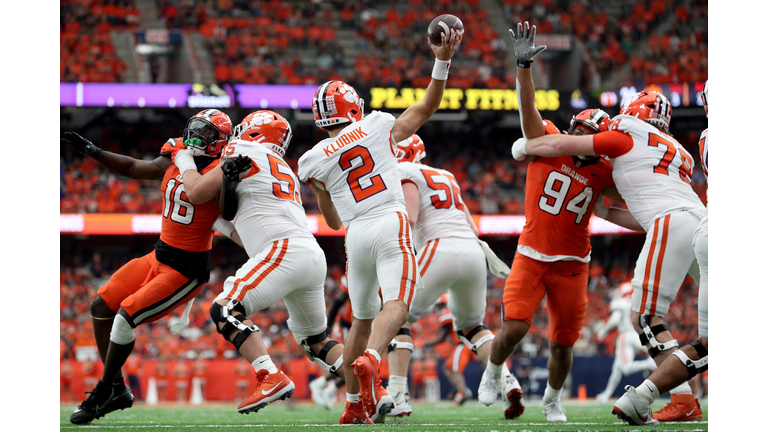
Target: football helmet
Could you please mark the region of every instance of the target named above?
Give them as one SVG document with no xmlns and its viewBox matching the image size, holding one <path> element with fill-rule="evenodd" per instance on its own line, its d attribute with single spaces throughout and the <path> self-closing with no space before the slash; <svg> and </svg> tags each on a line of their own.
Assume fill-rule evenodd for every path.
<svg viewBox="0 0 768 432">
<path fill-rule="evenodd" d="M 671 117 L 672 108 L 669 101 L 664 95 L 654 91 L 648 91 L 644 90 L 635 94 L 621 107 L 620 114 L 633 116 L 650 124 L 668 133 Z"/>
<path fill-rule="evenodd" d="M 704 110 L 708 118 L 708 79 L 705 83 L 705 84 L 704 88 L 701 94 L 701 98 L 703 103 Z"/>
<path fill-rule="evenodd" d="M 594 133 L 603 132 L 608 130 L 608 127 L 611 120 L 609 115 L 604 111 L 600 109 L 590 109 L 586 110 L 583 110 L 571 119 L 570 126 L 567 133 L 572 136 L 577 126 L 583 126 L 589 129 Z"/>
<path fill-rule="evenodd" d="M 286 119 L 279 114 L 269 110 L 260 110 L 247 115 L 234 129 L 232 135 L 232 139 L 238 139 L 262 144 L 277 153 L 283 158 L 292 138 L 292 130 L 290 125 Z"/>
<path fill-rule="evenodd" d="M 183 142 L 186 147 L 191 150 L 193 156 L 207 156 L 216 158 L 220 157 L 222 150 L 228 142 L 232 129 L 232 124 L 230 118 L 224 113 L 216 109 L 205 109 L 189 119 L 183 132 Z"/>
<path fill-rule="evenodd" d="M 614 296 L 616 298 L 627 298 L 632 296 L 633 291 L 633 287 L 630 282 L 624 282 L 617 287 Z"/>
<path fill-rule="evenodd" d="M 399 162 L 419 162 L 426 156 L 424 143 L 417 134 L 414 134 L 406 139 L 397 143 L 396 152 L 396 157 Z"/>
<path fill-rule="evenodd" d="M 321 85 L 316 92 L 312 101 L 312 108 L 316 125 L 326 131 L 325 127 L 345 123 L 353 123 L 363 119 L 364 100 L 358 96 L 355 90 L 350 86 L 342 81 L 332 80 Z"/>
</svg>

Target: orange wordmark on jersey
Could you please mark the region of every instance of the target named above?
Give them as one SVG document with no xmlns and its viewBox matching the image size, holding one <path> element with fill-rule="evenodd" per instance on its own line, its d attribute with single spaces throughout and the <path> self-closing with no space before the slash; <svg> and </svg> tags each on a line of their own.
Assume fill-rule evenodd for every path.
<svg viewBox="0 0 768 432">
<path fill-rule="evenodd" d="M 327 146 L 323 148 L 326 157 L 330 156 L 342 148 L 358 140 L 363 137 L 368 136 L 360 127 L 350 132 L 343 134 L 337 138 Z"/>
<path fill-rule="evenodd" d="M 211 249 L 213 234 L 211 227 L 219 213 L 217 201 L 213 199 L 201 204 L 192 204 L 187 197 L 183 185 L 183 178 L 175 164 L 171 164 L 166 170 L 162 181 L 161 190 L 163 201 L 163 208 L 160 238 L 164 243 L 176 248 L 192 252 L 203 252 Z M 212 160 L 200 173 L 204 174 L 216 167 L 220 160 Z M 177 138 L 174 144 L 174 148 L 181 149 L 185 148 L 181 142 L 181 138 Z M 163 151 L 167 150 L 168 142 L 163 147 Z"/>
<path fill-rule="evenodd" d="M 540 157 L 529 164 L 526 177 L 525 206 L 526 222 L 518 244 L 530 247 L 540 253 L 551 256 L 562 255 L 584 257 L 588 255 L 591 249 L 588 225 L 594 201 L 603 188 L 613 184 L 611 163 L 605 158 L 585 162 L 573 156 L 560 156 L 550 158 Z M 559 133 L 553 125 L 545 127 L 547 134 Z"/>
</svg>

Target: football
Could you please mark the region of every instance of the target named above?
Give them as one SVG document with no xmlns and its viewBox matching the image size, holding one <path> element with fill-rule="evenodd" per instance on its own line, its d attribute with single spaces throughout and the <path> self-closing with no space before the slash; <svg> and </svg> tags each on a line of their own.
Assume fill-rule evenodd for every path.
<svg viewBox="0 0 768 432">
<path fill-rule="evenodd" d="M 460 36 L 464 31 L 464 27 L 462 21 L 454 15 L 450 14 L 442 14 L 432 20 L 432 21 L 428 27 L 428 34 L 431 42 L 436 45 L 442 45 L 441 34 L 445 33 L 447 38 L 450 34 L 450 29 L 452 28 L 457 31 Z"/>
</svg>

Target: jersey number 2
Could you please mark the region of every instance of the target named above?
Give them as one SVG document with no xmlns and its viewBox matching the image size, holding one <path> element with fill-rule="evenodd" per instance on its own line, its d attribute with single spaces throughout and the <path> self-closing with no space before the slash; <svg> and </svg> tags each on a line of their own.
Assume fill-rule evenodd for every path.
<svg viewBox="0 0 768 432">
<path fill-rule="evenodd" d="M 552 171 L 548 176 L 543 189 L 544 194 L 539 198 L 539 208 L 543 211 L 556 216 L 560 213 L 572 183 L 572 178 L 558 171 Z M 565 209 L 577 215 L 575 223 L 579 224 L 588 210 L 590 204 L 593 198 L 593 187 L 586 186 L 584 190 L 573 198 L 566 204 Z"/>
<path fill-rule="evenodd" d="M 361 178 L 372 173 L 375 164 L 368 149 L 358 145 L 346 151 L 340 155 L 339 162 L 340 167 L 344 171 L 350 170 L 347 177 L 347 182 L 356 201 L 359 202 L 387 189 L 380 174 L 373 176 L 368 179 L 370 184 L 364 187 L 361 184 Z M 352 160 L 359 157 L 363 163 L 352 170 Z"/>
</svg>

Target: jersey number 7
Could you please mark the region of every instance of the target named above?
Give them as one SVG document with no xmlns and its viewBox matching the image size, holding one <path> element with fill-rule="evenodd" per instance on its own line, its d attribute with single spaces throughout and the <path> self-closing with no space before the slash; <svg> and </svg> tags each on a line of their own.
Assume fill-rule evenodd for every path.
<svg viewBox="0 0 768 432">
<path fill-rule="evenodd" d="M 679 146 L 680 161 L 678 169 L 680 177 L 683 181 L 690 185 L 692 173 L 693 159 L 685 149 L 656 134 L 650 134 L 648 145 L 656 147 L 663 146 L 667 148 L 658 165 L 654 166 L 654 172 L 658 174 L 669 175 L 669 168 L 671 164 L 674 167 L 678 163 L 674 160 Z"/>
</svg>

